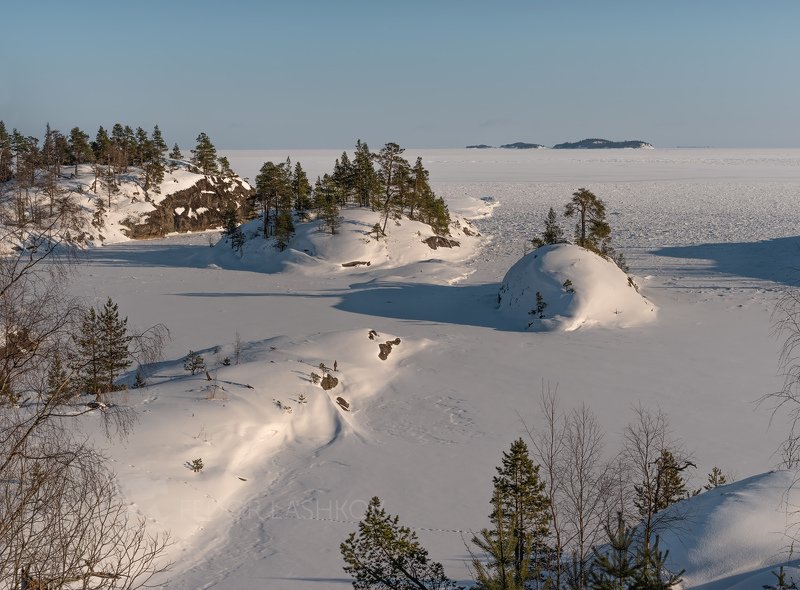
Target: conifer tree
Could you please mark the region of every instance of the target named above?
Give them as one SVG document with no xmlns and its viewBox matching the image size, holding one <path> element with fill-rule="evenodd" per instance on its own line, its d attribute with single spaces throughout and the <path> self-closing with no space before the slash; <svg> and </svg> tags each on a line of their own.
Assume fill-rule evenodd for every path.
<svg viewBox="0 0 800 590">
<path fill-rule="evenodd" d="M 99 328 L 100 373 L 102 386 L 105 392 L 114 390 L 114 383 L 121 373 L 129 367 L 131 363 L 129 348 L 132 338 L 128 331 L 127 324 L 127 317 L 120 318 L 117 304 L 109 297 L 97 317 Z"/>
<path fill-rule="evenodd" d="M 557 215 L 554 209 L 550 207 L 545 223 L 545 227 L 541 236 L 533 239 L 532 242 L 535 247 L 560 243 L 564 241 L 563 232 L 562 228 L 558 224 L 557 219 Z"/>
<path fill-rule="evenodd" d="M 164 155 L 168 150 L 167 144 L 163 138 L 161 131 L 158 125 L 156 124 L 151 135 L 154 148 L 158 158 L 162 159 Z"/>
<path fill-rule="evenodd" d="M 358 531 L 351 533 L 339 547 L 345 563 L 344 571 L 353 577 L 353 588 L 357 590 L 455 590 L 455 586 L 447 577 L 441 564 L 430 559 L 427 551 L 419 542 L 415 533 L 409 528 L 399 524 L 399 518 L 386 513 L 382 506 L 379 498 L 375 497 L 370 501 L 365 515 L 358 525 Z"/>
<path fill-rule="evenodd" d="M 70 132 L 69 143 L 70 154 L 75 166 L 74 173 L 76 177 L 78 174 L 78 168 L 80 164 L 91 159 L 93 154 L 89 142 L 89 136 L 77 127 L 73 127 Z"/>
<path fill-rule="evenodd" d="M 382 220 L 380 228 L 381 234 L 385 235 L 389 217 L 395 212 L 400 204 L 401 189 L 404 178 L 402 171 L 408 168 L 408 162 L 400 155 L 405 151 L 397 143 L 388 142 L 375 157 L 379 167 L 378 177 L 380 181 L 381 193 L 380 199 L 375 201 L 375 207 L 380 211 Z"/>
<path fill-rule="evenodd" d="M 331 234 L 336 234 L 341 223 L 339 201 L 336 185 L 328 174 L 324 174 L 321 180 L 318 176 L 314 190 L 314 196 L 315 204 L 318 214 Z"/>
<path fill-rule="evenodd" d="M 336 185 L 343 204 L 347 202 L 354 191 L 354 167 L 350 161 L 346 151 L 344 151 L 339 159 L 335 161 L 332 179 Z"/>
<path fill-rule="evenodd" d="M 483 555 L 472 555 L 473 575 L 479 590 L 523 590 L 531 574 L 530 553 L 530 537 L 518 538 L 513 528 L 509 528 L 500 491 L 495 488 L 492 500 L 494 511 L 492 515 L 493 528 L 485 528 L 472 538 L 472 543 L 481 551 Z M 517 554 L 520 543 L 524 544 L 524 562 L 517 566 Z"/>
<path fill-rule="evenodd" d="M 0 120 L 0 182 L 4 182 L 9 180 L 13 177 L 12 160 L 11 138 L 7 131 L 4 121 Z"/>
<path fill-rule="evenodd" d="M 183 160 L 183 155 L 178 144 L 176 142 L 169 154 L 169 158 L 171 159 L 178 160 Z"/>
<path fill-rule="evenodd" d="M 653 545 L 641 544 L 638 549 L 636 557 L 636 570 L 633 581 L 629 587 L 632 590 L 672 590 L 682 581 L 681 577 L 686 570 L 682 570 L 676 574 L 669 572 L 665 566 L 670 551 L 661 551 L 659 547 L 660 540 L 657 535 Z"/>
<path fill-rule="evenodd" d="M 712 470 L 708 475 L 708 483 L 704 485 L 704 490 L 710 490 L 717 487 L 728 484 L 728 482 L 726 477 L 723 473 L 720 468 L 714 466 Z"/>
<path fill-rule="evenodd" d="M 191 162 L 201 170 L 204 175 L 214 174 L 218 172 L 217 157 L 216 149 L 206 133 L 202 132 L 197 137 L 197 144 L 194 150 L 191 150 L 192 154 Z"/>
<path fill-rule="evenodd" d="M 95 140 L 92 144 L 92 149 L 94 153 L 94 158 L 96 162 L 108 165 L 110 162 L 111 140 L 108 134 L 104 128 L 100 126 L 96 134 Z"/>
<path fill-rule="evenodd" d="M 614 531 L 610 527 L 606 528 L 608 538 L 607 549 L 605 553 L 601 553 L 597 547 L 593 547 L 594 559 L 594 566 L 590 573 L 589 586 L 592 590 L 628 590 L 637 573 L 636 555 L 632 547 L 636 530 L 626 526 L 621 511 L 617 516 L 617 527 Z"/>
<path fill-rule="evenodd" d="M 378 176 L 373 164 L 374 157 L 367 144 L 358 140 L 356 144 L 353 165 L 353 183 L 357 201 L 360 206 L 364 207 L 368 207 L 372 205 L 380 189 L 380 185 Z"/>
<path fill-rule="evenodd" d="M 91 307 L 84 315 L 76 341 L 78 349 L 77 371 L 82 391 L 99 397 L 102 393 L 102 374 L 101 329 L 95 309 Z"/>
<path fill-rule="evenodd" d="M 673 504 L 687 497 L 687 490 L 678 464 L 672 452 L 668 450 L 664 449 L 657 460 L 658 476 L 659 479 L 657 483 L 658 496 L 656 504 L 656 511 L 660 511 Z"/>
<path fill-rule="evenodd" d="M 306 217 L 308 211 L 311 206 L 311 195 L 312 189 L 305 171 L 299 162 L 296 162 L 294 170 L 291 180 L 292 190 L 292 194 L 294 201 L 294 208 L 302 220 Z"/>
<path fill-rule="evenodd" d="M 47 394 L 50 399 L 56 398 L 64 401 L 68 400 L 71 395 L 71 377 L 69 372 L 62 362 L 60 354 L 56 353 L 48 369 L 47 376 Z"/>
<path fill-rule="evenodd" d="M 577 245 L 599 253 L 605 253 L 610 239 L 611 229 L 605 218 L 605 203 L 586 188 L 582 188 L 573 194 L 571 201 L 565 207 L 565 217 L 578 216 L 575 231 L 575 238 Z"/>
<path fill-rule="evenodd" d="M 233 250 L 238 253 L 241 253 L 245 241 L 245 237 L 238 223 L 236 210 L 232 207 L 229 207 L 224 213 L 224 227 L 223 234 L 228 240 Z"/>
<path fill-rule="evenodd" d="M 502 510 L 498 513 L 496 508 L 490 516 L 495 525 L 498 514 L 502 514 L 504 528 L 512 533 L 516 541 L 513 564 L 515 578 L 518 582 L 527 578 L 528 563 L 537 568 L 548 552 L 546 541 L 549 531 L 549 500 L 545 493 L 545 484 L 539 478 L 539 466 L 533 464 L 524 441 L 520 438 L 513 442 L 509 452 L 504 452 L 501 465 L 497 467 L 497 474 L 493 479 L 494 491 L 493 504 L 499 500 Z"/>
<path fill-rule="evenodd" d="M 291 189 L 289 181 L 289 171 L 284 163 L 277 165 L 272 162 L 265 162 L 262 166 L 256 179 L 256 191 L 251 201 L 260 204 L 262 212 L 262 226 L 264 239 L 269 236 L 270 207 L 275 210 L 274 219 L 276 223 L 279 211 L 288 209 L 290 214 L 292 208 L 291 197 Z M 291 215 L 289 215 L 288 224 L 281 229 L 290 228 L 289 234 L 294 231 L 291 221 Z M 288 220 L 284 219 L 284 224 Z M 287 239 L 289 237 L 281 236 Z"/>
<path fill-rule="evenodd" d="M 218 160 L 220 170 L 220 174 L 225 177 L 231 177 L 235 176 L 235 174 L 231 167 L 230 163 L 227 157 L 221 155 Z"/>
</svg>

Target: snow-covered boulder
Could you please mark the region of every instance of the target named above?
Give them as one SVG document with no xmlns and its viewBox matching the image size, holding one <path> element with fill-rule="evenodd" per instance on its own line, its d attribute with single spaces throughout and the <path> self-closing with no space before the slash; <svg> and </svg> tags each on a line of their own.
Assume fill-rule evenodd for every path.
<svg viewBox="0 0 800 590">
<path fill-rule="evenodd" d="M 656 307 L 640 294 L 636 285 L 614 262 L 586 249 L 570 244 L 555 244 L 541 247 L 526 255 L 511 267 L 504 277 L 498 296 L 500 312 L 533 330 L 574 330 L 583 326 L 599 326 L 632 327 L 652 321 L 656 314 Z"/>
</svg>

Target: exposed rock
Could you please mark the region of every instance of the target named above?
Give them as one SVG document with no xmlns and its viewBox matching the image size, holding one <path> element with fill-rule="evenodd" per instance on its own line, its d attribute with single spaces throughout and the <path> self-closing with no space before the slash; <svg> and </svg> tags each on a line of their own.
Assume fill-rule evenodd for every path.
<svg viewBox="0 0 800 590">
<path fill-rule="evenodd" d="M 368 333 L 368 336 L 370 340 L 374 340 L 377 335 L 378 337 L 378 333 L 374 330 L 370 329 Z"/>
<path fill-rule="evenodd" d="M 352 262 L 342 263 L 343 268 L 344 267 L 348 267 L 365 266 L 369 266 L 371 265 L 371 261 L 350 261 Z"/>
<path fill-rule="evenodd" d="M 336 402 L 342 409 L 346 411 L 350 411 L 350 404 L 345 399 L 341 397 L 337 397 Z"/>
<path fill-rule="evenodd" d="M 339 379 L 329 374 L 326 374 L 321 381 L 321 385 L 324 390 L 330 390 L 334 388 L 338 385 Z"/>
<path fill-rule="evenodd" d="M 191 187 L 168 195 L 155 205 L 155 210 L 146 214 L 145 219 L 127 219 L 122 222 L 128 229 L 128 235 L 132 238 L 148 238 L 159 237 L 172 232 L 200 231 L 222 226 L 224 222 L 224 212 L 229 208 L 238 209 L 246 204 L 247 199 L 255 191 L 236 178 L 230 179 L 219 176 L 208 176 L 200 179 Z"/>
<path fill-rule="evenodd" d="M 440 236 L 432 236 L 422 241 L 426 244 L 432 249 L 435 250 L 440 247 L 445 248 L 457 247 L 461 245 L 458 241 Z"/>
<path fill-rule="evenodd" d="M 391 352 L 393 346 L 399 345 L 401 341 L 399 337 L 393 340 L 387 341 L 384 343 L 380 343 L 379 346 L 380 351 L 378 357 L 382 360 L 386 360 Z"/>
</svg>

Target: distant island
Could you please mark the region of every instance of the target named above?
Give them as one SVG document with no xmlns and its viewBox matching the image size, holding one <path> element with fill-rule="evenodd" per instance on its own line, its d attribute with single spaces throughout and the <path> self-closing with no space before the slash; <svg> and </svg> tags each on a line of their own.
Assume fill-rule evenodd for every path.
<svg viewBox="0 0 800 590">
<path fill-rule="evenodd" d="M 588 138 L 575 142 L 567 142 L 554 145 L 552 149 L 654 149 L 653 144 L 639 140 L 614 141 L 598 138 Z M 524 142 L 516 142 L 498 146 L 502 149 L 547 149 L 547 147 L 541 144 Z M 495 149 L 493 146 L 485 144 L 466 145 L 466 149 Z"/>
<path fill-rule="evenodd" d="M 501 148 L 508 149 L 545 149 L 546 146 L 539 144 L 534 143 L 518 142 L 506 144 L 500 146 Z"/>
<path fill-rule="evenodd" d="M 552 149 L 644 149 L 654 149 L 650 143 L 638 140 L 614 141 L 596 138 L 590 138 L 575 142 L 568 142 L 555 145 Z"/>
</svg>

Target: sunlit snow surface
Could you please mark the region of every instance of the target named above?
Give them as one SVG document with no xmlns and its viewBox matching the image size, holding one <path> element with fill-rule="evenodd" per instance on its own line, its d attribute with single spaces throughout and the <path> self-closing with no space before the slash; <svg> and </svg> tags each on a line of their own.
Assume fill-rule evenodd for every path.
<svg viewBox="0 0 800 590">
<path fill-rule="evenodd" d="M 373 494 L 382 498 L 388 511 L 416 529 L 433 556 L 459 581 L 468 579 L 463 538 L 487 524 L 492 472 L 513 438 L 524 434 L 521 416 L 535 429 L 539 424 L 536 401 L 543 382 L 556 383 L 565 409 L 588 403 L 605 431 L 606 456 L 615 453 L 634 404 L 661 408 L 671 417 L 674 433 L 698 462 L 690 487 L 699 487 L 714 464 L 741 478 L 766 472 L 778 462 L 773 452 L 785 433 L 785 418 L 754 402 L 781 385 L 776 368 L 780 341 L 772 335 L 772 310 L 783 288 L 797 284 L 800 255 L 800 150 L 656 150 L 651 151 L 447 150 L 406 151 L 410 161 L 422 154 L 436 192 L 446 198 L 452 211 L 472 216 L 488 243 L 469 261 L 420 250 L 413 230 L 388 264 L 348 269 L 308 261 L 303 251 L 287 254 L 286 266 L 250 259 L 234 260 L 224 246 L 209 247 L 209 234 L 113 245 L 89 251 L 74 290 L 101 303 L 110 295 L 135 324 L 167 323 L 174 337 L 148 389 L 128 391 L 128 401 L 140 408 L 140 420 L 132 439 L 107 449 L 133 508 L 176 535 L 171 588 L 281 588 L 306 590 L 349 587 L 337 550 Z M 617 247 L 626 255 L 643 295 L 658 308 L 657 320 L 638 327 L 578 329 L 572 332 L 530 333 L 503 319 L 496 309 L 500 279 L 525 252 L 550 205 L 560 212 L 573 191 L 585 186 L 606 201 Z M 736 563 L 737 577 L 759 569 L 763 577 L 746 582 L 753 588 L 770 581 L 767 570 L 785 546 L 777 511 L 785 476 L 744 481 L 689 528 L 693 545 L 706 548 L 685 563 L 688 580 L 709 590 L 730 586 L 725 564 Z M 330 170 L 341 150 L 299 151 L 226 152 L 235 170 L 253 180 L 264 160 L 301 162 L 312 180 Z M 209 382 L 182 370 L 182 358 L 191 348 L 212 358 L 230 355 L 237 331 L 245 344 L 242 364 L 218 369 L 226 392 L 208 401 Z M 346 414 L 308 376 L 320 362 L 340 361 L 341 393 L 353 403 Z M 366 337 L 369 329 L 403 341 L 385 363 L 377 358 L 377 344 Z M 198 456 L 204 457 L 205 473 L 191 474 L 182 464 Z M 734 526 L 745 505 L 748 523 L 763 522 L 771 530 Z M 714 530 L 726 530 L 730 544 L 709 544 Z M 291 415 L 276 406 L 273 398 L 292 404 Z M 294 402 L 302 392 L 310 399 L 306 406 Z M 375 247 L 365 240 L 363 254 Z"/>
</svg>

